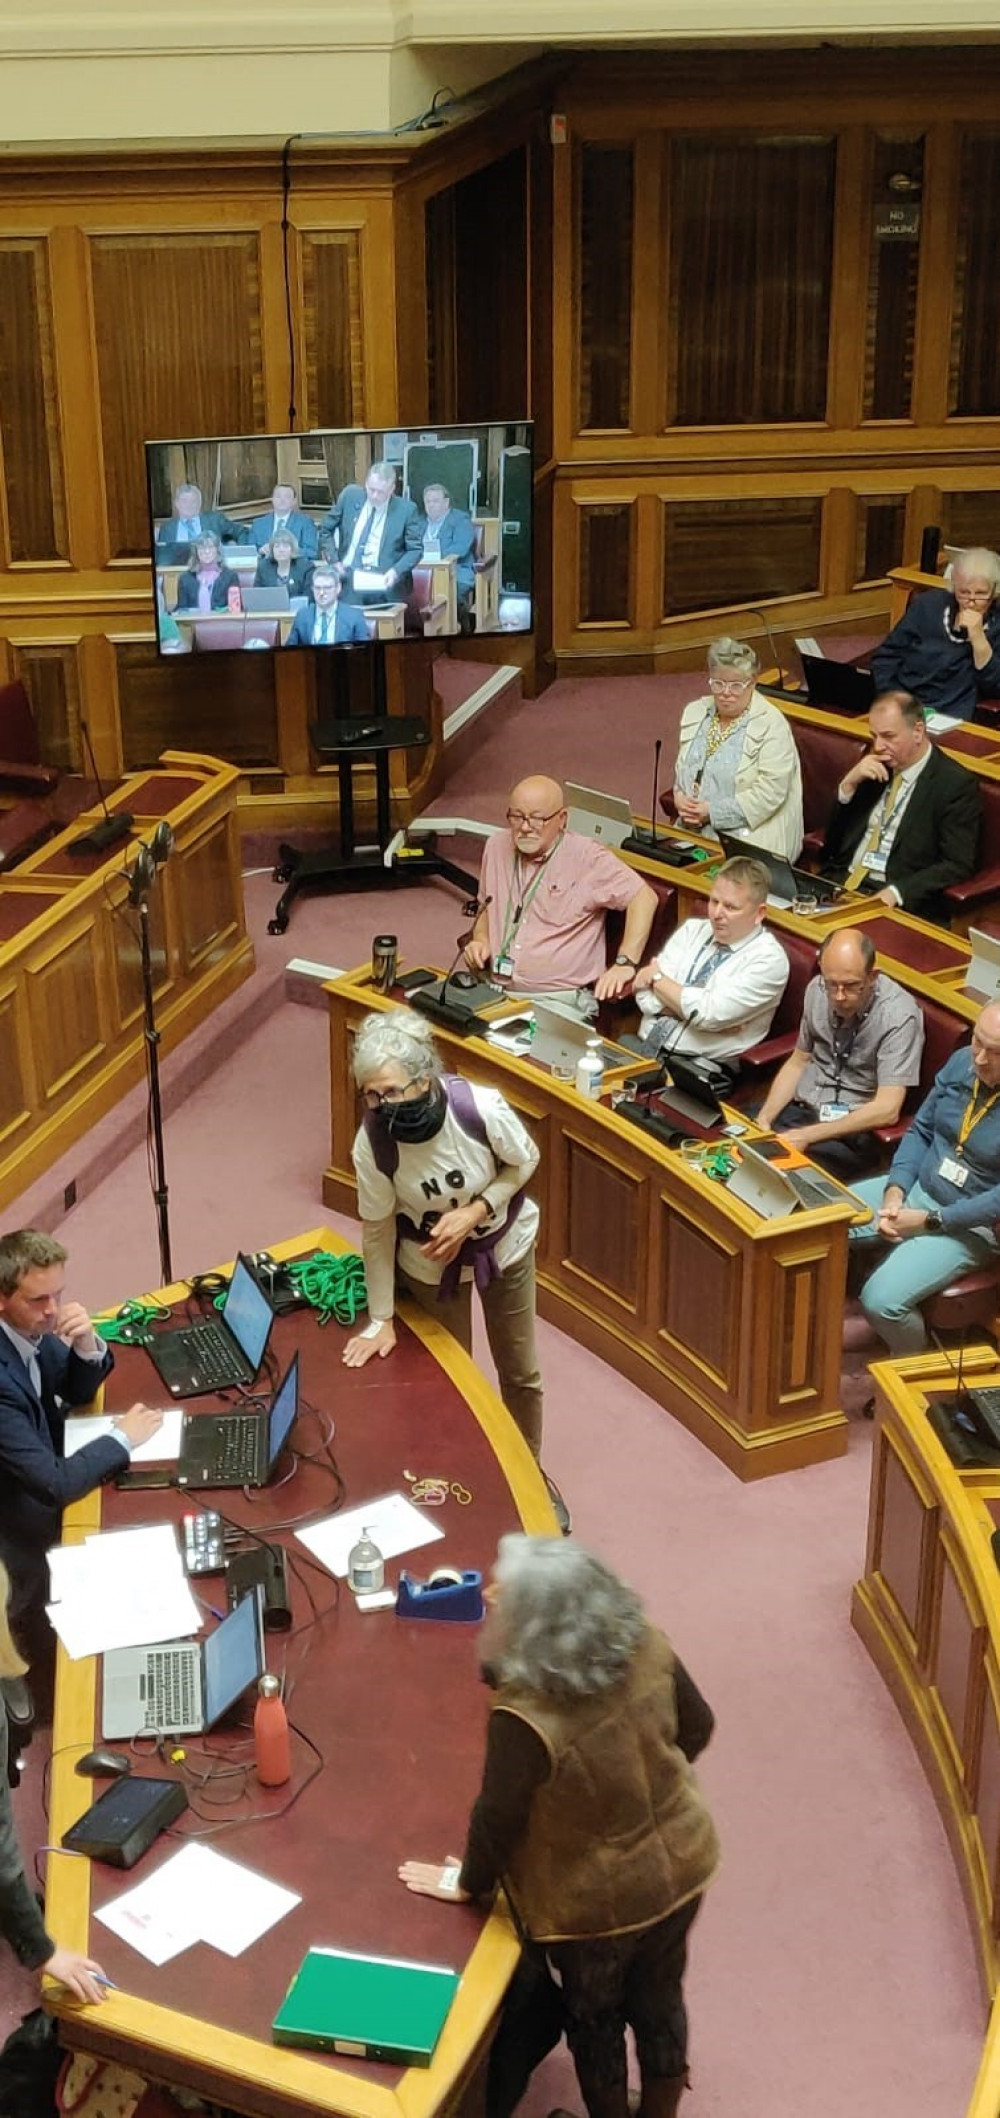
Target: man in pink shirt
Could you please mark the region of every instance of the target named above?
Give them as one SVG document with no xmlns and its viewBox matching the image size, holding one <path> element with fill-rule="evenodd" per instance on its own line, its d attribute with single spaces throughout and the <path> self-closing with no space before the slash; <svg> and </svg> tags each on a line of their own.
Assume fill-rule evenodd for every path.
<svg viewBox="0 0 1000 2118">
<path fill-rule="evenodd" d="M 554 779 L 532 775 L 511 791 L 507 813 L 509 836 L 498 831 L 486 844 L 480 881 L 480 896 L 485 901 L 464 954 L 469 967 L 481 971 L 491 964 L 491 975 L 515 992 L 550 998 L 588 1019 L 596 1012 L 596 1001 L 618 997 L 630 987 L 649 935 L 657 903 L 655 891 L 607 848 L 568 830 L 564 791 Z M 606 966 L 604 913 L 614 908 L 626 914 L 621 946 L 613 966 Z"/>
</svg>

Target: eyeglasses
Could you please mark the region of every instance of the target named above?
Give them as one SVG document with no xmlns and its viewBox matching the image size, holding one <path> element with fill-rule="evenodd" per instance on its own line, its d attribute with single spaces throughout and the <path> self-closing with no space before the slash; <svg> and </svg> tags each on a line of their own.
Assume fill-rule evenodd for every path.
<svg viewBox="0 0 1000 2118">
<path fill-rule="evenodd" d="M 751 687 L 753 683 L 753 678 L 737 678 L 727 679 L 714 677 L 709 679 L 709 689 L 715 695 L 723 695 L 729 693 L 737 694 Z"/>
<path fill-rule="evenodd" d="M 956 599 L 961 598 L 968 602 L 988 604 L 992 601 L 995 591 L 989 588 L 975 588 L 960 586 L 956 581 L 955 586 Z"/>
<path fill-rule="evenodd" d="M 516 810 L 508 809 L 506 813 L 506 817 L 508 824 L 516 828 L 526 827 L 533 830 L 540 830 L 546 824 L 562 813 L 559 809 L 546 815 L 530 814 Z"/>
<path fill-rule="evenodd" d="M 381 1092 L 372 1088 L 368 1088 L 362 1091 L 363 1101 L 368 1109 L 374 1111 L 384 1105 L 392 1107 L 399 1105 L 405 1100 L 413 1083 L 409 1082 L 402 1087 L 391 1087 Z"/>
<path fill-rule="evenodd" d="M 825 990 L 828 995 L 836 993 L 851 994 L 863 991 L 866 983 L 866 978 L 852 979 L 839 979 L 824 977 L 822 981 Z"/>
</svg>

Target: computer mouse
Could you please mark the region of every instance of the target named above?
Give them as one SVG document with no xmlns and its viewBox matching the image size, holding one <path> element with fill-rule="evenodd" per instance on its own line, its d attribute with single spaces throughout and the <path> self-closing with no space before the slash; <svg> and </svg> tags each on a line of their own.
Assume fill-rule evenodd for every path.
<svg viewBox="0 0 1000 2118">
<path fill-rule="evenodd" d="M 126 1753 L 112 1749 L 99 1747 L 92 1750 L 78 1760 L 74 1769 L 79 1775 L 95 1778 L 119 1778 L 131 1772 L 131 1761 Z"/>
<path fill-rule="evenodd" d="M 477 982 L 475 975 L 467 970 L 459 970 L 453 976 L 451 983 L 461 990 L 468 990 L 474 987 Z"/>
</svg>

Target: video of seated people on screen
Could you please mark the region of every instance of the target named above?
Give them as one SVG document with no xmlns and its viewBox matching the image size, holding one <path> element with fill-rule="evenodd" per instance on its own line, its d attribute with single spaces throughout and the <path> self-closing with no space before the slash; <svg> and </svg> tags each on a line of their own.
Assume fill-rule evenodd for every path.
<svg viewBox="0 0 1000 2118">
<path fill-rule="evenodd" d="M 146 454 L 159 649 L 162 654 L 336 646 L 532 631 L 532 427 L 528 422 L 404 430 L 316 430 L 300 434 L 150 442 Z"/>
</svg>

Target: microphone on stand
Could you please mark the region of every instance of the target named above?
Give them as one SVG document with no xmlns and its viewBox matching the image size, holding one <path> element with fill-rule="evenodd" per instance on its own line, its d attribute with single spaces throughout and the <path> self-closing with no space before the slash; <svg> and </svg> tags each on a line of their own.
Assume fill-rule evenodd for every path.
<svg viewBox="0 0 1000 2118">
<path fill-rule="evenodd" d="M 134 821 L 133 814 L 124 811 L 110 812 L 97 766 L 87 722 L 81 717 L 80 728 L 96 787 L 98 797 L 104 812 L 104 819 L 70 842 L 68 849 L 71 853 L 100 853 L 129 838 Z"/>
<path fill-rule="evenodd" d="M 766 636 L 771 657 L 777 668 L 777 679 L 775 688 L 783 689 L 786 685 L 786 678 L 782 665 L 781 659 L 766 613 L 761 609 L 748 607 L 748 614 L 756 617 L 760 620 Z"/>
<path fill-rule="evenodd" d="M 455 956 L 442 981 L 418 988 L 410 997 L 410 1004 L 434 1023 L 462 1035 L 466 1035 L 479 1025 L 479 1018 L 474 1005 L 448 997 L 448 988 L 474 931 L 474 926 L 460 936 Z M 474 910 L 474 920 L 493 902 L 491 895 L 482 900 L 470 900 L 466 908 Z"/>
<path fill-rule="evenodd" d="M 646 858 L 674 866 L 690 865 L 693 855 L 670 839 L 661 839 L 657 837 L 659 776 L 662 739 L 656 738 L 654 746 L 654 764 L 652 788 L 651 823 L 649 831 L 642 827 L 634 827 L 631 833 L 621 841 L 620 851 L 641 854 Z"/>
</svg>

